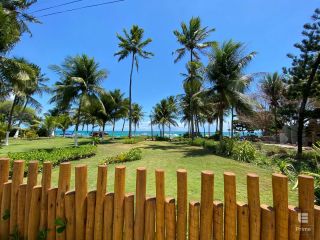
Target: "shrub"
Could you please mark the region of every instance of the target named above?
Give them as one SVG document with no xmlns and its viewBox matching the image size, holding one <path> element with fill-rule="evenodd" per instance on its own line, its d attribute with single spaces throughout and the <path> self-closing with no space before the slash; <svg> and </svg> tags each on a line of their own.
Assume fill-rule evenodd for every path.
<svg viewBox="0 0 320 240">
<path fill-rule="evenodd" d="M 142 159 L 142 153 L 141 149 L 137 148 L 132 148 L 134 149 L 130 149 L 128 152 L 124 152 L 119 154 L 115 156 L 108 157 L 108 158 L 101 163 L 105 164 L 108 164 L 126 162 L 140 160 Z"/>
<path fill-rule="evenodd" d="M 242 141 L 244 142 L 238 142 L 235 144 L 233 144 L 232 155 L 232 157 L 236 160 L 244 162 L 251 162 L 255 161 L 256 157 L 256 149 L 251 142 L 247 141 Z"/>
<path fill-rule="evenodd" d="M 59 148 L 47 150 L 43 149 L 39 150 L 35 150 L 28 152 L 8 153 L 8 157 L 12 160 L 11 163 L 15 160 L 25 160 L 27 166 L 30 161 L 35 160 L 39 161 L 39 168 L 42 169 L 42 163 L 46 161 L 50 161 L 53 165 L 57 165 L 62 162 L 71 161 L 85 158 L 90 157 L 96 154 L 96 147 L 91 145 L 82 145 L 84 146 L 75 147 Z"/>
<path fill-rule="evenodd" d="M 211 140 L 206 140 L 204 143 L 204 147 L 209 150 L 213 152 L 213 153 L 217 153 L 219 148 L 219 142 Z"/>
<path fill-rule="evenodd" d="M 201 138 L 196 138 L 192 141 L 191 139 L 189 142 L 190 145 L 193 146 L 200 146 L 204 147 L 205 143 L 205 140 Z"/>
<path fill-rule="evenodd" d="M 232 154 L 235 141 L 234 139 L 230 138 L 223 138 L 220 142 L 217 152 L 217 154 L 219 154 L 225 156 L 231 156 Z"/>
<path fill-rule="evenodd" d="M 28 130 L 27 132 L 26 130 L 25 137 L 30 140 L 35 139 L 37 139 L 39 137 L 37 133 L 36 132 L 32 130 Z"/>
</svg>

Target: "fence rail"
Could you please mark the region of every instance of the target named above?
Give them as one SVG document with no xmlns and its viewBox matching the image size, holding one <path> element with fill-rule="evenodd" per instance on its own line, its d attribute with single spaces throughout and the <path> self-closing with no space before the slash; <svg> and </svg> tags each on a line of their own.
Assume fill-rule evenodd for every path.
<svg viewBox="0 0 320 240">
<path fill-rule="evenodd" d="M 201 200 L 187 203 L 187 171 L 183 169 L 177 170 L 177 199 L 165 195 L 165 172 L 161 170 L 155 170 L 156 184 L 156 196 L 148 197 L 146 191 L 147 173 L 145 168 L 138 168 L 136 174 L 136 193 L 125 193 L 126 166 L 119 166 L 115 167 L 114 192 L 107 192 L 107 166 L 98 166 L 97 183 L 96 191 L 87 192 L 87 165 L 79 165 L 75 167 L 75 190 L 70 190 L 71 163 L 61 163 L 57 188 L 51 188 L 51 180 L 52 164 L 47 162 L 43 165 L 41 185 L 37 185 L 38 177 L 38 162 L 29 162 L 28 169 L 27 183 L 23 184 L 24 174 L 24 161 L 14 161 L 12 168 L 12 176 L 9 177 L 9 159 L 0 159 L 0 201 L 1 205 L 0 240 L 14 239 L 83 240 L 151 240 L 155 239 L 202 240 L 261 240 L 320 240 L 320 207 L 314 205 L 314 181 L 312 177 L 301 175 L 298 179 L 299 206 L 288 206 L 288 180 L 286 176 L 279 174 L 272 174 L 273 206 L 264 205 L 260 203 L 259 178 L 256 174 L 247 174 L 247 193 L 248 203 L 241 203 L 236 201 L 236 177 L 234 173 L 228 172 L 224 173 L 224 202 L 214 201 L 214 174 L 210 171 L 201 171 Z"/>
</svg>

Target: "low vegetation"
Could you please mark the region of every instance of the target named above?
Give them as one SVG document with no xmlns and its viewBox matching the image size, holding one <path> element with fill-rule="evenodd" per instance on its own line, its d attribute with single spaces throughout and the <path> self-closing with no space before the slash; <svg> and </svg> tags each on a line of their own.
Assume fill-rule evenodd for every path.
<svg viewBox="0 0 320 240">
<path fill-rule="evenodd" d="M 104 164 L 108 164 L 119 163 L 135 161 L 143 159 L 142 158 L 142 150 L 138 148 L 133 148 L 126 152 L 123 152 L 117 155 L 109 157 L 101 163 Z"/>
<path fill-rule="evenodd" d="M 8 157 L 12 160 L 12 164 L 14 160 L 25 160 L 27 166 L 30 161 L 39 160 L 39 167 L 41 170 L 43 162 L 48 161 L 52 163 L 53 165 L 57 165 L 62 162 L 71 161 L 77 160 L 94 156 L 96 154 L 97 148 L 91 145 L 84 145 L 77 147 L 67 147 L 63 148 L 47 149 L 33 150 L 28 152 L 24 152 L 8 153 Z"/>
</svg>

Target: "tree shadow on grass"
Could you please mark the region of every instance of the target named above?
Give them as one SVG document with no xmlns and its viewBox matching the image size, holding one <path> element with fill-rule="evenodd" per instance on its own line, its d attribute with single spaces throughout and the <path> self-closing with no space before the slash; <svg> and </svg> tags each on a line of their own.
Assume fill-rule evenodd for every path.
<svg viewBox="0 0 320 240">
<path fill-rule="evenodd" d="M 195 148 L 186 144 L 182 143 L 173 143 L 170 145 L 164 145 L 150 144 L 146 146 L 141 147 L 142 149 L 161 150 L 166 151 L 170 151 L 182 153 L 185 157 L 197 157 L 202 156 L 213 155 L 213 153 L 209 150 L 201 148 Z"/>
</svg>

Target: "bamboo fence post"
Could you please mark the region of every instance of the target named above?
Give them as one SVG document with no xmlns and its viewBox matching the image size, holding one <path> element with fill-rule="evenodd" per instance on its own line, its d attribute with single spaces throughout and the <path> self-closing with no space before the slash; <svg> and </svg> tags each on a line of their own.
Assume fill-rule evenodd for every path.
<svg viewBox="0 0 320 240">
<path fill-rule="evenodd" d="M 300 232 L 300 240 L 313 240 L 314 238 L 314 231 L 315 233 L 314 224 L 314 181 L 313 177 L 305 175 L 300 175 L 298 178 L 298 190 L 299 204 L 299 208 L 301 211 L 301 229 L 304 230 Z M 304 218 L 307 217 L 307 219 Z"/>
<path fill-rule="evenodd" d="M 145 229 L 144 240 L 154 240 L 155 238 L 155 216 L 156 202 L 156 198 L 154 197 L 148 197 L 147 199 L 146 197 L 145 210 Z"/>
<path fill-rule="evenodd" d="M 225 211 L 224 220 L 224 228 L 225 240 L 235 240 L 236 238 L 236 228 L 237 214 L 236 193 L 236 177 L 234 173 L 229 172 L 225 172 L 224 175 L 224 196 L 225 206 L 224 213 Z"/>
<path fill-rule="evenodd" d="M 104 197 L 106 193 L 107 177 L 107 166 L 105 165 L 99 165 L 98 168 L 97 186 L 96 201 L 95 216 L 94 233 L 94 240 L 102 240 L 103 235 L 102 230 L 103 232 L 102 226 L 103 228 L 103 207 Z"/>
<path fill-rule="evenodd" d="M 290 205 L 288 206 L 289 212 L 289 227 L 288 236 L 290 240 L 299 240 L 300 238 L 300 225 L 299 218 L 300 210 L 296 207 Z"/>
<path fill-rule="evenodd" d="M 2 196 L 4 184 L 5 183 L 8 181 L 9 177 L 9 165 L 10 163 L 8 158 L 0 158 L 0 205 L 2 201 Z"/>
<path fill-rule="evenodd" d="M 48 229 L 47 240 L 55 240 L 56 238 L 56 229 L 55 225 L 56 217 L 56 205 L 58 188 L 50 188 L 48 191 L 48 220 L 47 218 Z"/>
<path fill-rule="evenodd" d="M 124 204 L 124 240 L 133 240 L 134 226 L 134 193 L 130 193 L 125 195 Z"/>
<path fill-rule="evenodd" d="M 22 184 L 19 186 L 18 199 L 18 216 L 17 221 L 19 236 L 23 237 L 23 238 L 27 236 L 28 235 L 25 235 L 25 214 L 25 205 L 26 201 L 25 200 L 26 198 L 27 184 Z"/>
<path fill-rule="evenodd" d="M 177 172 L 177 230 L 177 240 L 186 240 L 187 224 L 187 171 L 184 169 L 178 169 Z"/>
<path fill-rule="evenodd" d="M 200 203 L 196 201 L 191 201 L 189 204 L 189 240 L 199 240 L 200 232 L 199 234 L 200 228 L 199 229 L 200 218 Z"/>
<path fill-rule="evenodd" d="M 155 171 L 156 183 L 156 239 L 159 240 L 164 240 L 165 238 L 165 214 L 164 216 L 165 210 L 165 182 L 164 177 L 165 173 L 163 169 L 158 169 Z"/>
<path fill-rule="evenodd" d="M 59 220 L 65 221 L 65 202 L 64 198 L 67 191 L 69 191 L 70 186 L 71 172 L 71 164 L 68 162 L 64 162 L 66 163 L 61 163 L 59 167 L 59 174 L 58 187 L 56 199 L 56 219 L 61 219 Z M 64 240 L 65 238 L 65 230 L 61 233 L 56 234 L 55 233 L 57 240 Z"/>
<path fill-rule="evenodd" d="M 248 195 L 249 217 L 249 228 L 250 240 L 260 240 L 261 222 L 261 218 L 260 199 L 259 180 L 259 176 L 251 173 L 247 175 L 247 191 Z"/>
<path fill-rule="evenodd" d="M 115 169 L 115 173 L 114 192 L 114 201 L 113 228 L 113 239 L 122 239 L 123 235 L 124 212 L 123 210 L 124 206 L 125 188 L 125 173 L 126 167 L 124 166 L 117 166 Z"/>
<path fill-rule="evenodd" d="M 87 198 L 87 205 L 86 224 L 86 240 L 92 240 L 94 237 L 94 232 L 95 214 L 96 195 L 96 191 L 92 191 L 88 193 Z"/>
<path fill-rule="evenodd" d="M 261 240 L 272 240 L 276 239 L 275 236 L 275 212 L 273 208 L 269 206 L 265 205 L 261 205 Z"/>
<path fill-rule="evenodd" d="M 144 231 L 144 220 L 145 214 L 144 212 L 145 208 L 146 188 L 146 175 L 147 173 L 146 168 L 140 167 L 136 169 L 136 204 L 135 213 L 134 234 L 134 240 L 139 240 L 143 239 Z"/>
<path fill-rule="evenodd" d="M 103 230 L 103 240 L 112 240 L 113 232 L 113 216 L 114 210 L 113 212 L 114 206 L 114 193 L 107 193 L 104 198 L 104 211 Z"/>
<path fill-rule="evenodd" d="M 79 165 L 75 167 L 75 203 L 76 207 L 75 211 L 76 217 L 76 239 L 79 240 L 84 240 L 85 238 L 86 227 L 85 229 L 86 222 L 86 216 L 87 208 L 86 204 L 87 190 L 87 165 Z"/>
<path fill-rule="evenodd" d="M 33 189 L 37 184 L 38 178 L 37 180 L 38 170 L 38 161 L 30 161 L 28 165 L 28 166 L 27 187 L 25 201 L 26 201 L 25 206 L 25 215 L 24 224 L 25 228 L 24 233 L 25 236 L 28 236 L 28 231 L 29 231 L 28 227 L 29 221 L 29 217 L 30 207 L 33 190 Z"/>
<path fill-rule="evenodd" d="M 288 238 L 288 184 L 288 180 L 287 176 L 280 174 L 273 174 L 272 177 L 273 200 L 273 205 L 275 212 L 275 229 L 276 239 L 287 240 Z"/>
<path fill-rule="evenodd" d="M 0 229 L 0 239 L 9 239 L 9 235 L 10 221 L 9 217 L 10 215 L 11 196 L 12 182 L 10 181 L 5 183 L 4 182 L 3 189 L 1 207 Z M 4 217 L 7 216 L 6 218 Z"/>
<path fill-rule="evenodd" d="M 315 206 L 314 209 L 314 224 L 315 228 L 314 239 L 316 240 L 320 240 L 320 206 Z"/>
<path fill-rule="evenodd" d="M 10 234 L 13 234 L 17 227 L 17 212 L 18 202 L 17 204 L 19 186 L 23 183 L 24 171 L 24 161 L 20 160 L 15 160 L 13 166 L 13 174 L 12 178 L 11 195 L 10 214 Z"/>
<path fill-rule="evenodd" d="M 38 238 L 39 231 L 40 217 L 40 209 L 39 207 L 41 203 L 42 186 L 35 186 L 33 189 L 31 198 L 29 215 L 28 234 L 28 240 L 37 240 Z"/>
<path fill-rule="evenodd" d="M 223 207 L 223 203 L 219 201 L 214 201 L 213 204 L 213 240 L 223 240 L 224 235 L 223 234 L 224 221 L 223 220 L 224 211 Z"/>
<path fill-rule="evenodd" d="M 165 203 L 165 222 L 166 236 L 166 240 L 176 240 L 176 212 L 175 199 L 173 198 L 166 198 Z"/>
<path fill-rule="evenodd" d="M 237 239 L 240 240 L 248 240 L 249 238 L 249 211 L 248 204 L 241 203 L 237 203 Z"/>
<path fill-rule="evenodd" d="M 45 162 L 43 163 L 42 178 L 41 183 L 42 187 L 41 206 L 40 228 L 42 230 L 46 230 L 47 228 L 47 224 L 48 198 L 48 191 L 51 187 L 51 181 L 52 167 L 52 163 L 50 162 Z"/>
<path fill-rule="evenodd" d="M 213 205 L 214 183 L 214 176 L 213 172 L 209 171 L 202 171 L 201 174 L 201 194 L 200 215 L 200 238 L 201 240 L 210 239 L 212 238 L 212 233 L 213 211 Z"/>
<path fill-rule="evenodd" d="M 76 232 L 75 225 L 75 191 L 69 191 L 65 193 L 65 208 L 66 226 L 66 240 L 71 240 L 75 239 L 75 230 Z"/>
</svg>

